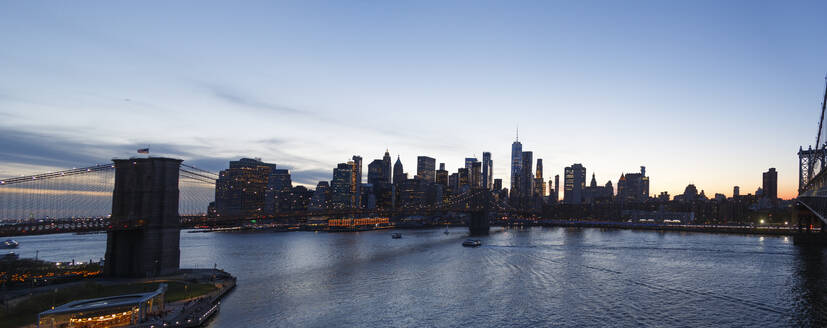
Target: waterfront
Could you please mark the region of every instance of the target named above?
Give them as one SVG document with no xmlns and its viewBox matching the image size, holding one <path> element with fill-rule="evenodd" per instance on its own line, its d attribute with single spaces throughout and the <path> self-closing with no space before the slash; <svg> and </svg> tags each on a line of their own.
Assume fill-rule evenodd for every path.
<svg viewBox="0 0 827 328">
<path fill-rule="evenodd" d="M 446 327 L 469 326 L 670 326 L 824 326 L 827 303 L 827 259 L 822 251 L 801 251 L 789 237 L 541 227 L 492 231 L 480 248 L 464 248 L 459 245 L 466 237 L 466 228 L 457 227 L 445 236 L 442 229 L 400 230 L 404 238 L 391 240 L 391 230 L 350 233 L 299 232 L 279 233 L 181 233 L 181 267 L 211 267 L 215 264 L 238 277 L 238 287 L 224 299 L 211 327 L 330 326 L 435 326 Z M 20 256 L 31 257 L 38 248 L 40 258 L 55 261 L 99 259 L 105 250 L 106 234 L 62 235 L 20 237 Z"/>
</svg>

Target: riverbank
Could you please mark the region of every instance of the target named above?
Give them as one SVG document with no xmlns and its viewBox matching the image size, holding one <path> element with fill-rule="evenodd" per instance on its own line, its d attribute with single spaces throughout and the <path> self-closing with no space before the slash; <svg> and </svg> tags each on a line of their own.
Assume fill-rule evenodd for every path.
<svg viewBox="0 0 827 328">
<path fill-rule="evenodd" d="M 164 298 L 170 313 L 163 320 L 168 326 L 191 327 L 193 322 L 203 323 L 210 315 L 216 311 L 221 298 L 236 286 L 236 278 L 223 270 L 213 269 L 182 269 L 178 274 L 150 279 L 120 279 L 98 278 L 48 286 L 3 292 L 0 305 L 0 328 L 23 327 L 35 327 L 38 313 L 48 309 L 74 300 L 87 299 L 145 292 L 156 289 L 161 282 L 167 284 L 168 288 Z"/>
<path fill-rule="evenodd" d="M 745 226 L 723 225 L 701 225 L 679 224 L 634 223 L 630 222 L 582 221 L 564 220 L 541 220 L 527 223 L 521 222 L 514 224 L 504 224 L 507 225 L 521 225 L 555 227 L 572 227 L 595 228 L 642 230 L 670 231 L 708 233 L 746 234 L 757 235 L 771 235 L 790 236 L 797 235 L 799 231 L 797 227 L 787 226 Z"/>
</svg>

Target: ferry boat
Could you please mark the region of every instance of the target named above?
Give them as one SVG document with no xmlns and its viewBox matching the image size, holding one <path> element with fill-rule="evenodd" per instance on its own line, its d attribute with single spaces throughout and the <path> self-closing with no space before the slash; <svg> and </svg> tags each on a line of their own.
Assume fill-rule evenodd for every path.
<svg viewBox="0 0 827 328">
<path fill-rule="evenodd" d="M 10 239 L 8 239 L 0 243 L 0 248 L 5 249 L 11 249 L 16 248 L 20 245 L 19 244 L 17 241 Z"/>
<path fill-rule="evenodd" d="M 393 239 L 400 239 L 402 237 L 401 233 L 400 233 L 396 232 L 398 233 L 393 233 L 392 236 Z"/>
<path fill-rule="evenodd" d="M 467 239 L 461 244 L 465 247 L 477 247 L 481 246 L 481 241 L 479 240 Z"/>
</svg>

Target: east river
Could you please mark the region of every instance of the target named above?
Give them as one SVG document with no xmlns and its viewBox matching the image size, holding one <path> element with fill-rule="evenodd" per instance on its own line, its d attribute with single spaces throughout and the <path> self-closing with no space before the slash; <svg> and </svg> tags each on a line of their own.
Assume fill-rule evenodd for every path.
<svg viewBox="0 0 827 328">
<path fill-rule="evenodd" d="M 209 327 L 490 327 L 519 326 L 598 327 L 827 327 L 827 252 L 793 246 L 791 238 L 693 233 L 536 227 L 521 229 L 494 228 L 479 248 L 461 247 L 468 229 L 453 227 L 447 235 L 442 229 L 420 230 L 401 230 L 402 239 L 391 239 L 391 230 L 350 233 L 299 232 L 279 233 L 181 233 L 181 267 L 220 267 L 238 277 L 238 287 L 223 300 L 220 311 Z M 16 238 L 22 245 L 16 252 L 24 257 L 34 257 L 36 249 L 41 259 L 86 261 L 104 256 L 106 234 L 79 235 L 65 234 Z"/>
</svg>

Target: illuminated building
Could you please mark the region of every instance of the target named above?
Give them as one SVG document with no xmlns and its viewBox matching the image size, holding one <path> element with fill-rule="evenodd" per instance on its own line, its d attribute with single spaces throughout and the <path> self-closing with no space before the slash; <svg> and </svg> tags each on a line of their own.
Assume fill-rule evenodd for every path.
<svg viewBox="0 0 827 328">
<path fill-rule="evenodd" d="M 440 163 L 440 168 L 436 172 L 435 180 L 436 184 L 441 185 L 446 188 L 448 187 L 449 183 L 449 177 L 448 172 L 445 168 L 445 163 Z"/>
<path fill-rule="evenodd" d="M 640 166 L 640 173 L 630 173 L 622 175 L 618 182 L 617 198 L 622 201 L 643 201 L 649 199 L 649 178 L 645 174 L 645 166 Z"/>
<path fill-rule="evenodd" d="M 361 201 L 361 195 L 362 173 L 362 157 L 353 155 L 352 159 L 353 160 L 347 163 L 351 165 L 352 170 L 351 181 L 350 188 L 351 186 L 351 207 L 360 207 Z"/>
<path fill-rule="evenodd" d="M 417 172 L 416 177 L 417 177 L 427 183 L 435 183 L 435 168 L 436 164 L 435 159 L 430 157 L 424 156 L 417 156 Z"/>
<path fill-rule="evenodd" d="M 315 190 L 312 196 L 309 206 L 310 209 L 323 209 L 328 208 L 330 200 L 330 189 L 328 181 L 320 181 L 317 185 Z"/>
<path fill-rule="evenodd" d="M 482 159 L 482 187 L 489 190 L 493 189 L 493 162 L 491 158 L 491 152 L 483 152 Z"/>
<path fill-rule="evenodd" d="M 473 188 L 482 188 L 482 163 L 476 162 L 471 163 L 471 169 L 469 172 L 469 185 Z"/>
<path fill-rule="evenodd" d="M 544 197 L 546 193 L 546 187 L 543 176 L 543 166 L 542 159 L 538 158 L 537 161 L 537 165 L 536 169 L 534 186 L 535 190 L 534 194 L 540 197 Z"/>
<path fill-rule="evenodd" d="M 354 179 L 353 176 L 353 165 L 349 163 L 340 163 L 333 171 L 333 179 L 330 186 L 331 192 L 331 206 L 335 208 L 349 208 L 354 206 L 352 193 L 353 191 L 352 184 Z"/>
<path fill-rule="evenodd" d="M 292 183 L 289 171 L 285 169 L 275 169 L 268 178 L 267 189 L 265 193 L 265 214 L 271 214 L 277 212 L 279 208 L 279 203 L 283 203 L 285 197 L 284 193 L 289 193 L 292 188 Z"/>
<path fill-rule="evenodd" d="M 64 304 L 53 309 L 38 313 L 38 328 L 54 328 L 63 327 L 86 328 L 107 327 L 148 326 L 157 321 L 160 328 L 158 318 L 164 313 L 164 296 L 167 286 L 162 283 L 154 292 L 124 295 L 74 301 Z"/>
<path fill-rule="evenodd" d="M 258 159 L 243 158 L 238 161 L 231 161 L 229 169 L 220 171 L 216 184 L 215 198 L 216 212 L 223 216 L 254 216 L 264 214 L 266 206 L 266 195 L 271 174 L 276 168 L 276 164 L 265 163 Z"/>
<path fill-rule="evenodd" d="M 347 218 L 345 219 L 328 219 L 328 227 L 351 227 L 370 226 L 389 225 L 389 218 L 361 218 L 353 219 Z"/>
<path fill-rule="evenodd" d="M 573 165 L 564 169 L 564 202 L 570 204 L 580 204 L 583 200 L 583 190 L 585 186 L 586 169 L 580 164 L 573 164 Z"/>
</svg>

